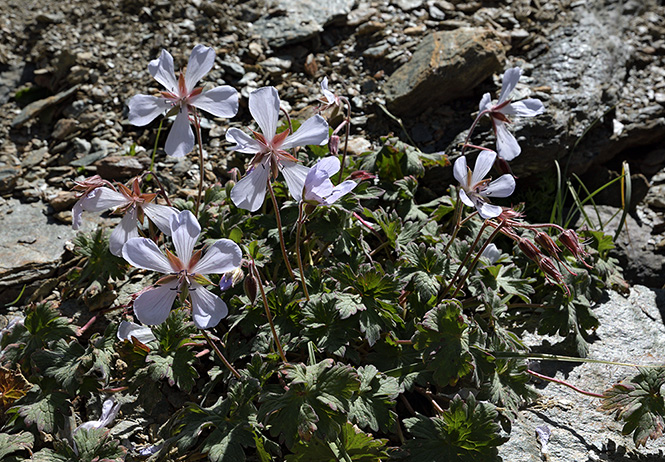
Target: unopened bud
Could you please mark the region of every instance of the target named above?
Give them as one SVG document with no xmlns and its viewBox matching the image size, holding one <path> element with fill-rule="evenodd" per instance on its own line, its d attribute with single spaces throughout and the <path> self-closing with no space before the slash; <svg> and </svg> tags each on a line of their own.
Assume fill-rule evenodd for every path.
<svg viewBox="0 0 665 462">
<path fill-rule="evenodd" d="M 376 176 L 368 172 L 363 170 L 358 170 L 360 171 L 356 171 L 352 172 L 349 178 L 355 181 L 371 180 L 376 178 Z"/>
<path fill-rule="evenodd" d="M 523 253 L 530 259 L 536 262 L 539 262 L 539 259 L 544 258 L 542 254 L 538 248 L 530 241 L 524 238 L 520 238 L 518 242 L 518 246 Z"/>
<path fill-rule="evenodd" d="M 580 261 L 589 268 L 592 268 L 584 260 L 584 258 L 590 255 L 584 250 L 580 242 L 579 237 L 572 229 L 567 229 L 562 232 L 559 237 L 559 241 L 572 253 L 574 257 Z"/>
<path fill-rule="evenodd" d="M 332 155 L 337 155 L 339 150 L 340 138 L 338 135 L 332 135 L 329 140 L 329 150 Z"/>
<path fill-rule="evenodd" d="M 511 168 L 507 161 L 503 158 L 501 156 L 497 155 L 495 162 L 496 166 L 500 170 L 502 174 L 509 174 L 516 178 L 517 178 L 513 173 Z"/>
<path fill-rule="evenodd" d="M 258 282 L 253 274 L 250 273 L 244 280 L 243 288 L 245 293 L 249 299 L 251 304 L 253 304 L 256 298 L 258 290 Z"/>
<path fill-rule="evenodd" d="M 555 256 L 559 254 L 561 250 L 550 236 L 546 233 L 542 232 L 538 232 L 534 239 L 537 244 L 542 248 L 546 250 L 550 255 Z"/>
<path fill-rule="evenodd" d="M 554 263 L 550 258 L 543 256 L 538 260 L 538 265 L 542 271 L 546 274 L 547 277 L 553 279 L 556 283 L 565 285 L 563 280 L 563 276 Z"/>
</svg>

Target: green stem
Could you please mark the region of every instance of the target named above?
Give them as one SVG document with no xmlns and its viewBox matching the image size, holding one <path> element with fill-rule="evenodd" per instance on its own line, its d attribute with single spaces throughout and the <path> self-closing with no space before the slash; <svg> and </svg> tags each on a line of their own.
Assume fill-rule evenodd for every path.
<svg viewBox="0 0 665 462">
<path fill-rule="evenodd" d="M 310 299 L 305 278 L 304 270 L 301 253 L 301 246 L 300 237 L 301 239 L 302 226 L 304 222 L 304 209 L 305 203 L 301 201 L 299 205 L 299 214 L 297 223 L 296 238 L 296 250 L 301 282 L 304 293 L 307 301 L 311 300 Z"/>
<path fill-rule="evenodd" d="M 200 120 L 197 112 L 195 110 L 194 115 L 194 124 L 196 129 L 197 141 L 199 148 L 199 168 L 200 170 L 199 175 L 200 177 L 198 194 L 194 210 L 194 215 L 197 217 L 203 194 L 204 178 L 204 164 L 201 131 L 200 124 Z"/>
<path fill-rule="evenodd" d="M 506 221 L 502 221 L 496 228 L 481 248 L 477 253 L 476 256 L 472 262 L 464 276 L 460 281 L 457 286 L 455 291 L 452 296 L 453 299 L 457 294 L 463 285 L 475 266 L 483 252 L 486 248 L 494 239 L 500 231 L 504 225 Z M 479 232 L 479 237 L 482 233 L 482 229 L 480 234 Z M 475 247 L 475 241 L 474 244 Z"/>
<path fill-rule="evenodd" d="M 225 365 L 238 380 L 242 380 L 242 378 L 238 372 L 225 357 L 219 349 L 213 342 L 209 335 L 205 330 L 201 329 L 201 331 L 208 343 L 213 349 L 217 355 Z"/>
<path fill-rule="evenodd" d="M 288 364 L 286 357 L 281 344 L 279 340 L 275 326 L 270 311 L 267 299 L 263 286 L 263 282 L 260 276 L 260 274 L 253 260 L 252 260 L 251 264 L 251 268 L 258 283 L 263 303 L 272 333 L 274 339 L 280 356 L 285 365 Z"/>
<path fill-rule="evenodd" d="M 347 112 L 345 132 L 345 139 L 343 151 L 343 156 L 341 162 L 341 166 L 338 177 L 338 183 L 341 183 L 343 178 L 343 174 L 345 167 L 345 161 L 347 156 L 348 144 L 350 134 L 351 112 L 351 107 L 349 102 L 347 98 L 341 97 L 340 99 L 344 101 L 347 107 Z"/>
<path fill-rule="evenodd" d="M 488 224 L 489 220 L 486 220 L 483 224 L 479 232 L 471 246 L 468 251 L 463 261 L 458 268 L 456 272 L 451 279 L 449 284 L 438 298 L 436 303 L 440 302 L 452 287 L 456 279 L 459 275 L 471 256 L 473 250 L 476 246 L 482 236 L 483 233 Z"/>
<path fill-rule="evenodd" d="M 275 213 L 279 236 L 281 248 L 286 267 L 290 276 L 295 282 L 295 278 L 296 279 L 291 266 L 288 259 L 286 249 L 284 238 L 280 213 L 278 204 L 269 177 L 267 183 L 267 187 L 274 206 Z"/>
<path fill-rule="evenodd" d="M 549 360 L 563 362 L 590 363 L 602 364 L 619 366 L 641 368 L 651 367 L 652 368 L 665 368 L 665 364 L 659 365 L 641 365 L 637 364 L 587 358 L 581 358 L 568 356 L 548 354 L 530 353 L 500 352 L 494 352 L 488 351 L 487 353 L 497 358 L 517 358 L 526 359 Z"/>
<path fill-rule="evenodd" d="M 447 252 L 450 246 L 456 237 L 460 228 L 461 224 L 460 222 L 461 214 L 462 201 L 460 200 L 459 193 L 459 187 L 456 188 L 457 193 L 456 196 L 457 198 L 455 206 L 454 219 L 454 227 L 453 232 L 443 252 L 444 255 L 447 255 Z"/>
</svg>

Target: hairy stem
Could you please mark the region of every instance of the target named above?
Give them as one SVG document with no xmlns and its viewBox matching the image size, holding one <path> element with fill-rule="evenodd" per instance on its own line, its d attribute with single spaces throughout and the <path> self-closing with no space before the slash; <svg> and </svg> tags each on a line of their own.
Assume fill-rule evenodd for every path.
<svg viewBox="0 0 665 462">
<path fill-rule="evenodd" d="M 197 217 L 203 194 L 204 180 L 204 164 L 202 142 L 200 120 L 197 112 L 194 112 L 194 123 L 196 130 L 197 141 L 199 149 L 198 157 L 199 159 L 199 173 L 200 179 L 199 184 L 199 188 L 194 210 L 194 215 Z"/>
<path fill-rule="evenodd" d="M 204 329 L 200 329 L 203 335 L 206 339 L 208 343 L 213 349 L 219 358 L 236 378 L 239 380 L 242 380 L 242 378 L 238 372 L 225 357 L 221 351 L 214 343 L 208 334 Z"/>
<path fill-rule="evenodd" d="M 291 278 L 294 280 L 296 279 L 289 261 L 287 255 L 282 226 L 281 218 L 278 204 L 269 178 L 268 177 L 267 186 L 268 190 L 273 203 L 276 219 L 277 225 L 281 248 L 286 267 Z"/>
<path fill-rule="evenodd" d="M 297 223 L 296 238 L 296 250 L 301 282 L 304 293 L 308 302 L 310 300 L 305 277 L 303 263 L 301 253 L 301 244 L 300 240 L 301 238 L 302 226 L 304 222 L 304 209 L 305 203 L 301 201 L 299 205 L 299 215 Z"/>
<path fill-rule="evenodd" d="M 338 177 L 338 183 L 342 182 L 345 165 L 346 157 L 347 157 L 348 143 L 350 134 L 351 114 L 351 107 L 349 102 L 347 98 L 341 96 L 340 100 L 342 100 L 346 103 L 347 111 L 345 133 L 345 139 L 342 158 L 341 162 L 341 166 Z"/>
<path fill-rule="evenodd" d="M 581 394 L 597 398 L 602 398 L 606 397 L 604 395 L 591 392 L 583 390 L 569 383 L 562 380 L 540 374 L 528 369 L 527 368 L 526 372 L 531 375 L 540 379 L 563 385 L 568 387 Z"/>
<path fill-rule="evenodd" d="M 276 331 L 271 313 L 269 308 L 267 298 L 263 286 L 263 282 L 260 276 L 260 274 L 252 259 L 250 266 L 255 278 L 256 278 L 261 295 L 263 303 L 272 333 L 274 339 L 280 356 L 284 364 L 288 364 L 286 357 Z"/>
</svg>

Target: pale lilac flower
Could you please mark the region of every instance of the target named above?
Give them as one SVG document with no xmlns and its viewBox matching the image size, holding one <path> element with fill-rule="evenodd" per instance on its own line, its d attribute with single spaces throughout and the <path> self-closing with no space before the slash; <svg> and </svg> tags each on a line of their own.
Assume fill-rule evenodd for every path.
<svg viewBox="0 0 665 462">
<path fill-rule="evenodd" d="M 117 337 L 120 340 L 131 341 L 132 337 L 144 344 L 146 344 L 156 339 L 155 335 L 152 332 L 151 328 L 147 326 L 142 326 L 135 323 L 122 320 L 118 328 Z"/>
<path fill-rule="evenodd" d="M 481 256 L 487 258 L 491 265 L 497 262 L 501 255 L 501 251 L 493 242 L 486 246 L 486 247 L 481 254 Z"/>
<path fill-rule="evenodd" d="M 334 106 L 341 107 L 341 102 L 340 97 L 336 95 L 336 94 L 329 90 L 328 84 L 328 80 L 327 76 L 322 79 L 321 86 L 322 97 L 319 101 L 324 105 L 320 110 L 324 110 L 330 107 Z"/>
<path fill-rule="evenodd" d="M 522 69 L 515 67 L 506 71 L 503 76 L 502 89 L 497 104 L 491 105 L 491 97 L 489 93 L 484 94 L 479 105 L 481 115 L 486 114 L 490 116 L 495 134 L 497 139 L 497 150 L 500 157 L 508 161 L 512 160 L 521 153 L 521 149 L 513 134 L 507 129 L 506 124 L 510 123 L 509 116 L 515 116 L 530 117 L 538 115 L 544 111 L 544 107 L 541 101 L 537 99 L 527 99 L 516 102 L 512 102 L 508 97 L 516 86 L 522 73 Z"/>
<path fill-rule="evenodd" d="M 492 167 L 496 158 L 496 152 L 488 150 L 482 150 L 476 160 L 475 169 L 473 172 L 467 167 L 466 158 L 462 156 L 456 160 L 453 170 L 454 176 L 461 185 L 460 198 L 464 204 L 474 207 L 478 210 L 480 216 L 485 219 L 497 217 L 503 212 L 500 206 L 492 205 L 487 202 L 487 197 L 508 197 L 514 192 L 515 186 L 515 180 L 511 174 L 505 174 L 493 181 L 484 178 Z"/>
<path fill-rule="evenodd" d="M 198 328 L 205 329 L 216 326 L 228 313 L 227 305 L 217 296 L 208 291 L 202 284 L 212 284 L 204 275 L 226 273 L 240 267 L 242 260 L 242 253 L 237 244 L 227 239 L 218 240 L 208 248 L 204 255 L 199 251 L 194 252 L 194 247 L 201 233 L 201 227 L 192 212 L 184 211 L 172 217 L 171 222 L 172 239 L 175 249 L 175 255 L 167 250 L 164 255 L 153 241 L 145 238 L 134 238 L 128 241 L 123 248 L 123 258 L 136 267 L 168 274 L 157 282 L 157 286 L 142 293 L 134 300 L 134 312 L 141 322 L 148 325 L 156 325 L 166 321 L 177 295 L 183 292 L 187 294 L 191 302 L 193 321 Z"/>
<path fill-rule="evenodd" d="M 177 116 L 165 143 L 165 150 L 167 154 L 177 157 L 185 156 L 194 148 L 195 138 L 189 122 L 189 113 L 193 111 L 193 106 L 219 117 L 229 118 L 235 116 L 238 110 L 238 92 L 230 86 L 219 86 L 204 92 L 202 88 L 196 86 L 200 79 L 212 69 L 215 58 L 215 52 L 213 48 L 198 44 L 192 51 L 185 73 L 180 72 L 179 77 L 175 75 L 173 58 L 166 50 L 162 50 L 160 57 L 150 62 L 148 67 L 151 74 L 168 91 L 163 91 L 160 96 L 136 95 L 129 100 L 129 122 L 138 126 L 143 126 L 148 124 L 161 114 L 172 109 L 177 109 Z"/>
<path fill-rule="evenodd" d="M 340 162 L 337 157 L 331 156 L 319 160 L 309 171 L 304 181 L 303 188 L 303 201 L 313 205 L 331 205 L 356 187 L 357 183 L 352 180 L 347 180 L 336 186 L 330 181 L 331 177 L 340 170 Z"/>
<path fill-rule="evenodd" d="M 270 175 L 275 178 L 280 170 L 284 176 L 290 193 L 297 202 L 301 200 L 302 186 L 309 169 L 297 163 L 297 159 L 288 153 L 287 150 L 298 146 L 327 144 L 328 138 L 328 124 L 322 116 L 316 115 L 306 120 L 292 135 L 288 129 L 278 134 L 276 132 L 280 109 L 280 101 L 277 91 L 274 87 L 263 87 L 252 92 L 249 97 L 249 111 L 261 129 L 261 133 L 253 132 L 254 138 L 235 128 L 230 128 L 226 134 L 226 140 L 235 144 L 231 150 L 254 155 L 247 173 L 232 189 L 231 198 L 236 206 L 253 212 L 259 209 L 263 203 Z"/>
<path fill-rule="evenodd" d="M 157 194 L 141 194 L 138 179 L 134 179 L 132 191 L 123 185 L 118 185 L 120 192 L 105 186 L 97 187 L 88 193 L 82 196 L 72 209 L 73 221 L 72 228 L 78 230 L 81 223 L 81 215 L 84 210 L 96 212 L 114 208 L 117 213 L 124 213 L 123 218 L 113 231 L 109 239 L 109 247 L 112 254 L 118 256 L 122 256 L 122 247 L 130 239 L 138 236 L 138 222 L 143 220 L 145 215 L 165 234 L 170 235 L 170 219 L 179 212 L 172 207 L 152 203 Z"/>
</svg>

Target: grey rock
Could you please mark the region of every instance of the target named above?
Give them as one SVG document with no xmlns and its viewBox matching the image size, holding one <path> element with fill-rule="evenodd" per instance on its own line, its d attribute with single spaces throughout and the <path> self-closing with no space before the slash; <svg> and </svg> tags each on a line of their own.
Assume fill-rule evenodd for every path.
<svg viewBox="0 0 665 462">
<path fill-rule="evenodd" d="M 47 108 L 58 104 L 69 98 L 77 92 L 80 86 L 81 85 L 75 85 L 69 89 L 44 99 L 28 104 L 14 119 L 11 123 L 11 128 L 16 128 L 20 127 Z"/>
<path fill-rule="evenodd" d="M 150 157 L 110 156 L 108 156 L 96 162 L 97 172 L 101 177 L 107 180 L 125 180 L 141 174 L 150 164 Z"/>
<path fill-rule="evenodd" d="M 638 214 L 634 216 L 630 214 L 626 216 L 626 220 L 622 231 L 615 242 L 616 248 L 613 253 L 619 260 L 626 280 L 632 283 L 661 288 L 665 286 L 665 259 L 657 246 L 658 241 L 662 239 L 653 234 L 655 229 L 654 224 L 649 222 L 638 207 Z M 585 213 L 591 222 L 594 229 L 601 229 L 600 222 L 604 231 L 609 234 L 614 235 L 618 226 L 622 211 L 618 208 L 606 205 L 584 206 Z M 580 218 L 576 226 L 582 226 L 585 222 Z"/>
<path fill-rule="evenodd" d="M 52 133 L 52 137 L 57 140 L 63 140 L 69 135 L 75 132 L 78 128 L 78 122 L 74 119 L 64 118 L 57 121 L 55 125 Z"/>
<path fill-rule="evenodd" d="M 631 435 L 621 435 L 622 423 L 615 421 L 613 417 L 598 410 L 600 399 L 579 394 L 566 387 L 547 382 L 539 385 L 540 398 L 518 414 L 508 442 L 499 447 L 499 453 L 503 460 L 513 462 L 528 462 L 544 460 L 567 462 L 574 461 L 611 460 L 663 460 L 658 458 L 665 449 L 665 439 L 649 440 L 647 447 L 638 449 L 639 457 L 616 457 L 616 453 L 636 451 Z M 663 364 L 665 360 L 665 325 L 662 313 L 665 309 L 665 291 L 651 289 L 637 285 L 631 289 L 627 299 L 615 292 L 609 293 L 609 299 L 593 309 L 600 321 L 600 326 L 596 332 L 597 340 L 591 343 L 589 357 L 617 362 L 647 364 Z M 615 383 L 632 378 L 636 373 L 635 368 L 590 363 L 576 364 L 557 362 L 540 362 L 541 373 L 566 381 L 584 390 L 601 393 Z M 536 438 L 536 428 L 545 425 L 550 428 L 551 434 L 547 446 L 549 459 L 541 459 L 540 447 Z M 542 341 L 539 337 L 533 336 L 527 339 L 529 346 L 540 346 Z"/>
<path fill-rule="evenodd" d="M 420 7 L 423 5 L 423 0 L 396 0 L 395 3 L 398 7 L 404 11 L 410 11 Z"/>
<path fill-rule="evenodd" d="M 390 49 L 391 45 L 387 43 L 383 43 L 376 46 L 367 49 L 363 52 L 363 56 L 366 57 L 376 59 L 380 58 L 386 55 Z"/>
<path fill-rule="evenodd" d="M 225 73 L 227 73 L 235 77 L 242 77 L 245 73 L 244 67 L 240 63 L 236 63 L 231 61 L 223 61 L 219 63 Z"/>
<path fill-rule="evenodd" d="M 26 204 L 14 199 L 9 199 L 7 206 L 3 207 L 0 217 L 0 227 L 4 230 L 0 235 L 0 303 L 7 303 L 10 295 L 8 288 L 12 287 L 20 289 L 22 285 L 47 277 L 53 273 L 59 264 L 65 250 L 64 246 L 66 241 L 74 237 L 76 233 L 70 227 L 59 225 L 46 215 L 47 205 L 41 202 Z"/>
<path fill-rule="evenodd" d="M 45 146 L 38 149 L 29 151 L 26 156 L 22 159 L 21 163 L 21 167 L 26 168 L 34 167 L 39 164 L 45 159 L 49 156 L 48 147 Z"/>
<path fill-rule="evenodd" d="M 343 20 L 351 9 L 356 0 L 331 0 L 324 2 L 320 2 L 313 0 L 302 0 L 295 2 L 288 0 L 273 0 L 272 9 L 284 12 L 284 16 L 274 16 L 262 17 L 254 23 L 254 29 L 261 37 L 269 42 L 272 46 L 279 47 L 308 40 L 318 35 L 325 26 L 337 21 Z"/>
<path fill-rule="evenodd" d="M 0 105 L 5 104 L 13 95 L 17 88 L 19 87 L 23 70 L 23 66 L 19 65 L 13 65 L 3 72 L 0 72 Z"/>
<path fill-rule="evenodd" d="M 451 31 L 436 32 L 425 37 L 415 50 L 410 61 L 399 68 L 390 76 L 385 86 L 387 104 L 390 110 L 398 114 L 410 115 L 420 111 L 425 107 L 429 107 L 455 99 L 470 92 L 474 87 L 500 69 L 505 58 L 505 48 L 493 32 L 482 28 L 461 28 Z"/>
<path fill-rule="evenodd" d="M 5 166 L 0 167 L 0 193 L 4 193 L 12 190 L 16 184 L 21 175 L 22 171 L 21 167 Z"/>
</svg>

